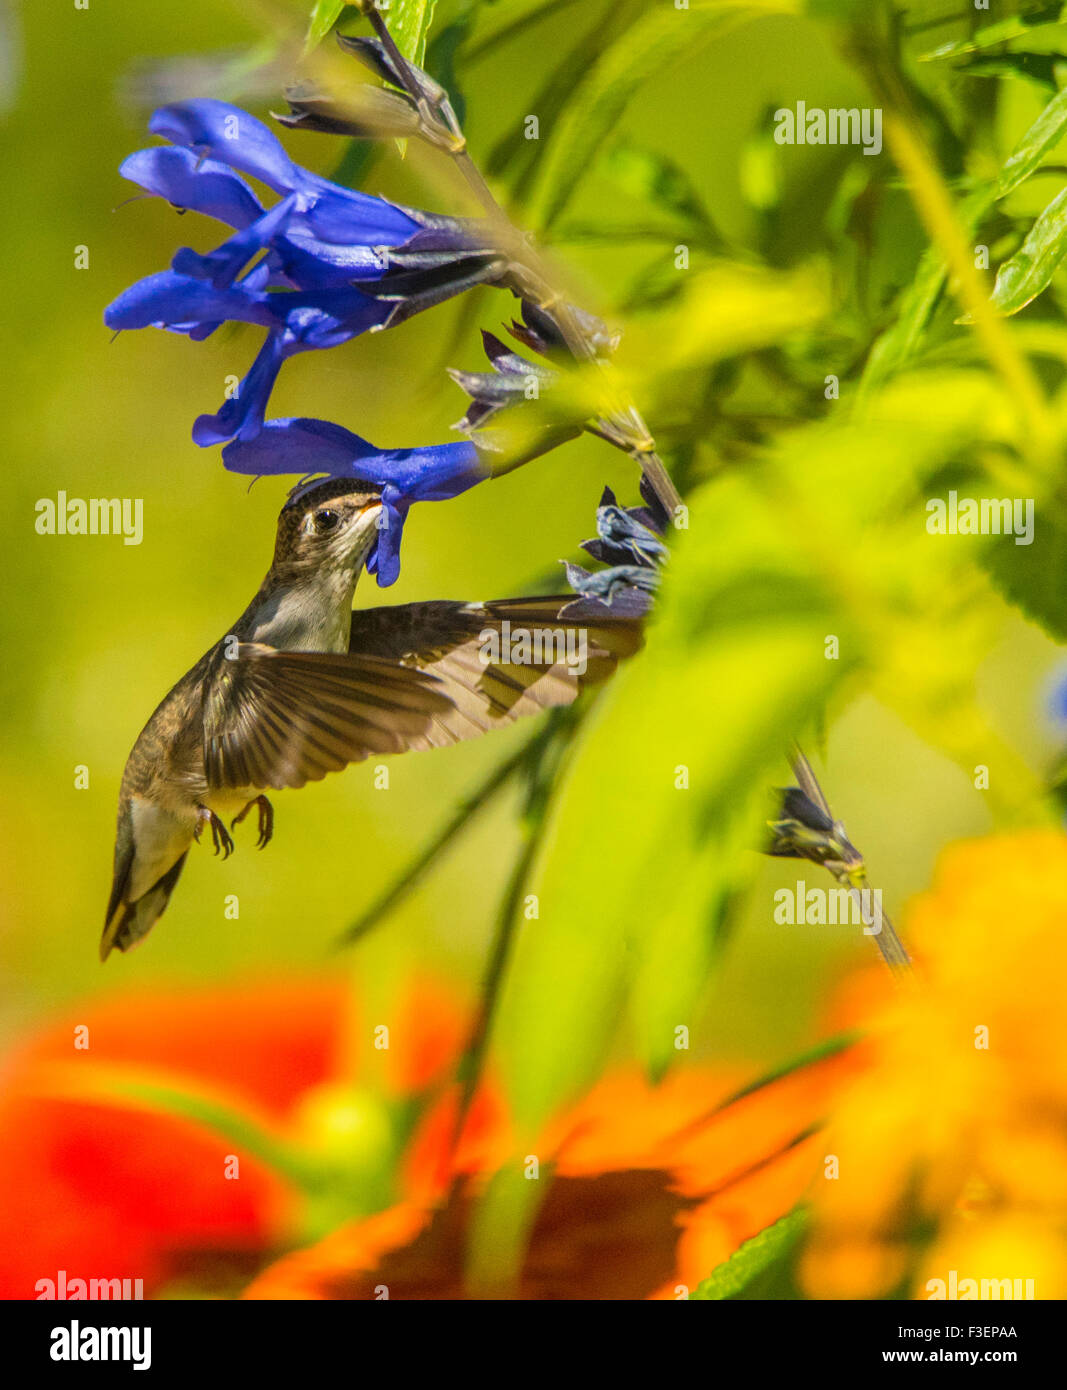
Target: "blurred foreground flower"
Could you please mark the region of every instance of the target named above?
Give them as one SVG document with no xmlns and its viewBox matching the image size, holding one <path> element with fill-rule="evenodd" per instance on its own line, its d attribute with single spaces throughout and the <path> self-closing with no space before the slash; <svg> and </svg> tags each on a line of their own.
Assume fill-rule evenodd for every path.
<svg viewBox="0 0 1067 1390">
<path fill-rule="evenodd" d="M 146 1297 L 176 1285 L 185 1290 L 234 1292 L 270 1253 L 327 1230 L 355 1210 L 370 1211 L 390 1200 L 392 1171 L 423 1093 L 450 1067 L 459 1045 L 464 1018 L 456 1002 L 429 984 L 404 991 L 393 1013 L 388 1050 L 373 1047 L 373 1028 L 342 981 L 284 981 L 234 989 L 134 995 L 90 1006 L 41 1036 L 8 1063 L 0 1090 L 0 1224 L 8 1234 L 0 1246 L 0 1298 L 34 1299 L 37 1282 L 65 1271 L 69 1279 L 143 1279 Z"/>
<path fill-rule="evenodd" d="M 383 1282 L 393 1297 L 464 1297 L 472 1212 L 486 1185 L 515 1155 L 506 1101 L 490 1075 L 478 1090 L 457 1145 L 454 1133 L 459 1090 L 453 1079 L 469 1020 L 448 991 L 423 980 L 398 992 L 395 1005 L 366 1015 L 345 982 L 286 981 L 228 990 L 152 993 L 104 1002 L 49 1030 L 9 1063 L 0 1093 L 0 1220 L 20 1237 L 0 1245 L 0 1298 L 34 1298 L 41 1280 L 141 1279 L 146 1296 L 232 1296 L 254 1277 L 246 1296 L 270 1298 L 371 1298 Z M 537 1146 L 546 1194 L 521 1271 L 517 1293 L 524 1298 L 675 1298 L 684 1296 L 744 1242 L 797 1205 L 817 1171 L 822 1147 L 813 1130 L 843 1080 L 862 1063 L 854 1049 L 815 1062 L 747 1093 L 743 1068 L 687 1067 L 654 1088 L 634 1072 L 612 1073 L 551 1127 Z"/>
<path fill-rule="evenodd" d="M 919 969 L 916 984 L 883 1003 L 872 1024 L 872 1068 L 847 1090 L 824 1137 L 826 1152 L 838 1161 L 837 1177 L 818 1185 L 814 1239 L 804 1254 L 802 1282 L 813 1297 L 940 1297 L 972 1278 L 977 1292 L 958 1291 L 956 1297 L 981 1297 L 981 1280 L 998 1281 L 993 1297 L 1025 1297 L 1028 1279 L 1040 1300 L 1067 1296 L 1067 1045 L 1063 1005 L 1067 968 L 1067 840 L 1058 832 L 1034 831 L 958 844 L 945 853 L 932 889 L 914 904 L 908 923 Z"/>
<path fill-rule="evenodd" d="M 811 1127 L 840 1078 L 856 1065 L 852 1057 L 839 1054 L 732 1101 L 728 1097 L 741 1075 L 699 1067 L 676 1073 L 656 1088 L 632 1071 L 609 1076 L 551 1128 L 537 1148 L 547 1189 L 512 1294 L 519 1299 L 678 1299 L 686 1295 L 746 1240 L 791 1209 L 806 1191 L 819 1162 Z M 417 1134 L 409 1159 L 406 1201 L 362 1221 L 350 1222 L 309 1249 L 287 1256 L 254 1280 L 244 1297 L 269 1299 L 375 1299 L 384 1285 L 391 1299 L 452 1299 L 474 1296 L 465 1279 L 476 1206 L 489 1178 L 515 1156 L 502 1099 L 488 1086 L 476 1100 L 454 1156 L 450 1156 L 455 1097 L 449 1096 Z"/>
</svg>

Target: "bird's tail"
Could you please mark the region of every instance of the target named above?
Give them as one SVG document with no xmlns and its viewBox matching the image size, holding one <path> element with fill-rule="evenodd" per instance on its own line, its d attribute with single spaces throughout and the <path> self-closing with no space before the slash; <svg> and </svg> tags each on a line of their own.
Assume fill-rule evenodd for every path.
<svg viewBox="0 0 1067 1390">
<path fill-rule="evenodd" d="M 100 958 L 103 963 L 114 948 L 124 952 L 146 935 L 164 911 L 182 870 L 187 854 L 187 850 L 152 887 L 134 902 L 127 902 L 118 894 L 113 896 L 100 944 Z"/>
</svg>

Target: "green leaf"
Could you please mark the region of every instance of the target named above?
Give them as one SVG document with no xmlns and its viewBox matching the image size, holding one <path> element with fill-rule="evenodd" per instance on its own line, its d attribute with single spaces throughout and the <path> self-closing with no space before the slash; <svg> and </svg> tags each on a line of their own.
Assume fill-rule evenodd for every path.
<svg viewBox="0 0 1067 1390">
<path fill-rule="evenodd" d="M 858 675 L 921 733 L 965 765 L 996 740 L 976 703 L 973 673 L 992 636 L 977 548 L 931 538 L 926 529 L 925 478 L 955 460 L 972 458 L 980 441 L 1010 439 L 1011 409 L 983 372 L 922 372 L 900 380 L 860 411 L 794 430 L 771 455 L 700 489 L 690 500 L 689 530 L 677 534 L 647 649 L 618 673 L 576 739 L 562 794 L 553 807 L 530 886 L 539 900 L 539 919 L 524 926 L 499 1014 L 498 1040 L 521 1142 L 533 1142 L 542 1124 L 596 1078 L 623 1015 L 646 1069 L 658 1076 L 714 969 L 721 910 L 755 868 L 765 815 L 757 790 L 782 778 L 784 751 Z M 1025 775 L 997 745 L 1014 796 L 1028 791 Z M 837 637 L 837 659 L 826 659 L 826 635 Z"/>
<path fill-rule="evenodd" d="M 864 372 L 861 389 L 863 393 L 887 381 L 896 372 L 910 363 L 919 353 L 945 286 L 947 269 L 940 246 L 932 245 L 923 253 L 914 280 L 900 297 L 897 319 L 873 345 Z M 981 188 L 972 193 L 959 204 L 957 213 L 969 239 L 973 237 L 979 224 L 994 204 L 995 196 L 992 188 Z"/>
<path fill-rule="evenodd" d="M 1067 252 L 1067 189 L 1063 189 L 1037 218 L 1019 251 L 999 268 L 990 303 L 1002 316 L 1011 316 L 1024 308 L 1048 287 L 1054 274 Z"/>
<path fill-rule="evenodd" d="M 675 160 L 660 152 L 623 142 L 606 152 L 598 162 L 597 170 L 632 199 L 645 201 L 654 209 L 672 215 L 674 220 L 698 231 L 707 246 L 721 245 L 721 239 L 706 211 L 703 201 L 690 176 Z"/>
<path fill-rule="evenodd" d="M 760 1289 L 753 1288 L 756 1284 L 764 1285 L 776 1276 L 786 1274 L 806 1232 L 809 1220 L 807 1210 L 799 1207 L 744 1243 L 690 1295 L 691 1299 L 706 1301 L 758 1298 L 768 1296 Z"/>
<path fill-rule="evenodd" d="M 560 9 L 577 6 L 582 0 L 523 0 L 527 10 L 517 15 L 513 13 L 519 7 L 518 0 L 514 0 L 506 6 L 487 4 L 487 23 L 481 28 L 479 40 L 471 46 L 469 56 L 472 62 L 489 55 L 522 35 L 528 27 L 542 22 Z M 490 17 L 496 10 L 504 10 L 504 16 L 498 27 L 492 27 L 493 22 Z M 472 9 L 478 4 L 478 0 L 473 0 Z"/>
<path fill-rule="evenodd" d="M 1024 80 L 1054 93 L 1059 89 L 1067 59 L 1063 54 L 1018 52 L 1014 53 L 986 54 L 959 65 L 957 71 L 967 77 L 989 78 L 1009 77 Z"/>
<path fill-rule="evenodd" d="M 1026 35 L 1034 28 L 1061 22 L 1065 8 L 1061 0 L 1046 1 L 1037 5 L 1023 6 L 1024 13 L 1001 20 L 978 30 L 967 38 L 945 44 L 920 56 L 919 61 L 928 62 L 943 61 L 982 51 Z"/>
<path fill-rule="evenodd" d="M 915 359 L 924 344 L 927 331 L 944 289 L 947 271 L 940 247 L 931 246 L 923 254 L 914 280 L 901 297 L 897 319 L 875 343 L 869 354 L 862 382 L 863 393 L 884 382 L 897 371 Z M 1041 161 L 1062 136 L 1067 125 L 1067 92 L 1067 88 L 1050 102 L 1020 141 L 1002 168 L 994 185 L 976 189 L 959 203 L 957 213 L 968 238 L 972 239 L 997 200 L 1014 190 L 1039 167 Z"/>
<path fill-rule="evenodd" d="M 614 4 L 596 17 L 596 21 L 581 31 L 569 48 L 557 54 L 546 75 L 529 100 L 528 109 L 533 112 L 561 110 L 596 61 L 598 55 L 611 44 L 617 33 L 624 31 L 630 17 L 626 7 Z M 493 145 L 486 160 L 486 172 L 491 176 L 499 176 L 508 171 L 515 196 L 524 194 L 537 169 L 538 142 L 526 139 L 522 122 L 513 124 Z"/>
<path fill-rule="evenodd" d="M 383 12 L 390 31 L 403 56 L 421 67 L 425 54 L 427 38 L 432 22 L 437 0 L 392 0 L 389 9 Z"/>
<path fill-rule="evenodd" d="M 309 50 L 317 46 L 330 32 L 345 8 L 346 0 L 316 0 L 309 22 L 305 43 L 305 50 Z"/>
<path fill-rule="evenodd" d="M 654 928 L 640 932 L 633 941 L 629 973 L 630 988 L 628 1010 L 637 1050 L 652 1081 L 660 1081 L 677 1058 L 678 1026 L 692 1027 L 693 1011 L 712 976 L 723 946 L 729 910 L 748 884 L 756 865 L 753 847 L 753 826 L 766 820 L 769 808 L 763 788 L 757 783 L 747 795 L 741 794 L 737 812 L 727 817 L 723 830 L 707 842 L 705 855 L 689 855 L 685 879 L 673 884 L 670 897 L 656 917 Z"/>
<path fill-rule="evenodd" d="M 1021 184 L 1040 164 L 1043 158 L 1060 140 L 1067 125 L 1067 87 L 1052 99 L 1020 141 L 1002 168 L 996 184 L 996 197 L 1001 199 Z"/>
<path fill-rule="evenodd" d="M 694 0 L 688 11 L 662 5 L 645 14 L 598 59 L 557 121 L 541 163 L 532 201 L 531 216 L 536 225 L 550 228 L 568 204 L 575 189 L 637 90 L 669 65 L 720 34 L 761 15 L 795 13 L 799 5 L 792 0 Z"/>
<path fill-rule="evenodd" d="M 1001 536 L 985 552 L 984 563 L 1001 592 L 1060 642 L 1067 642 L 1067 524 L 1062 514 L 1037 503 L 1033 543 L 1028 546 L 1017 546 L 1013 536 Z"/>
</svg>

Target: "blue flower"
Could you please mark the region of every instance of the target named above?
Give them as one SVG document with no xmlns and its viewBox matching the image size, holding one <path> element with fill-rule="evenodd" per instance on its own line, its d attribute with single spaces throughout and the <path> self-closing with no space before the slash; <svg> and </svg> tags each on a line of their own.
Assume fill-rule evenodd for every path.
<svg viewBox="0 0 1067 1390">
<path fill-rule="evenodd" d="M 206 214 L 234 228 L 233 235 L 207 254 L 184 247 L 175 252 L 170 271 L 147 277 L 120 295 L 105 311 L 105 322 L 115 330 L 153 325 L 204 339 L 225 321 L 258 323 L 269 329 L 266 340 L 235 396 L 214 415 L 198 418 L 193 437 L 201 446 L 254 437 L 262 425 L 270 393 L 283 361 L 296 352 L 334 346 L 370 330 L 388 327 L 477 283 L 504 279 L 508 263 L 493 248 L 483 223 L 426 214 L 342 187 L 296 165 L 267 126 L 241 109 L 218 100 L 196 99 L 163 107 L 153 115 L 149 129 L 175 143 L 139 151 L 123 162 L 122 174 L 181 209 Z M 250 175 L 282 196 L 268 209 L 241 174 Z"/>
<path fill-rule="evenodd" d="M 391 305 L 365 295 L 357 287 L 278 294 L 267 289 L 269 271 L 256 266 L 247 276 L 225 288 L 215 288 L 208 281 L 170 271 L 147 277 L 116 298 L 104 316 L 109 326 L 118 329 L 140 328 L 151 325 L 189 334 L 194 340 L 206 337 L 225 321 L 247 322 L 266 326 L 269 332 L 247 375 L 215 415 L 201 415 L 194 424 L 193 438 L 201 447 L 255 436 L 262 426 L 270 393 L 284 360 L 298 352 L 334 346 L 386 322 Z"/>
<path fill-rule="evenodd" d="M 256 437 L 227 444 L 222 453 L 226 468 L 243 474 L 315 474 L 355 478 L 382 488 L 382 504 L 378 539 L 366 566 L 377 578 L 379 586 L 388 587 L 399 575 L 399 548 L 409 506 L 416 501 L 448 500 L 489 477 L 492 472 L 475 447 L 467 441 L 403 449 L 381 450 L 337 424 L 309 418 L 278 418 L 265 422 Z"/>
<path fill-rule="evenodd" d="M 154 112 L 149 130 L 172 141 L 173 145 L 138 152 L 125 161 L 120 172 L 181 208 L 194 208 L 232 225 L 238 233 L 206 256 L 184 248 L 175 253 L 173 270 L 213 281 L 217 287 L 231 282 L 254 255 L 265 250 L 271 253 L 272 267 L 297 288 L 308 289 L 350 284 L 353 279 L 378 279 L 388 265 L 376 248 L 402 248 L 423 229 L 423 222 L 391 203 L 335 184 L 294 164 L 272 132 L 261 122 L 239 108 L 217 100 L 197 99 L 171 105 Z M 283 197 L 267 210 L 235 171 L 251 174 Z M 455 249 L 465 249 L 466 241 L 457 233 Z M 196 187 L 206 180 L 210 186 L 204 193 Z"/>
</svg>

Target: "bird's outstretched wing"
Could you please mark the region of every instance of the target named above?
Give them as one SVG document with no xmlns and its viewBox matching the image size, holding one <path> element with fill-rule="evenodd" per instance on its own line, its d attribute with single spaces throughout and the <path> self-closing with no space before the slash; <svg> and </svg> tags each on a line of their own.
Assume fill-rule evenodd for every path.
<svg viewBox="0 0 1067 1390">
<path fill-rule="evenodd" d="M 618 659 L 632 654 L 641 646 L 641 619 L 647 607 L 647 596 L 635 594 L 614 605 L 570 595 L 496 600 L 483 603 L 433 601 L 354 612 L 349 650 L 387 660 L 398 669 L 432 675 L 451 706 L 434 716 L 423 746 L 440 746 L 471 738 L 547 708 L 571 703 L 584 685 L 601 681 L 613 672 Z"/>
<path fill-rule="evenodd" d="M 528 714 L 573 701 L 584 684 L 607 677 L 619 656 L 631 654 L 641 644 L 639 613 L 592 600 L 558 596 L 475 603 L 436 601 L 354 612 L 349 654 L 286 652 L 254 643 L 240 644 L 232 661 L 226 661 L 205 713 L 205 770 L 209 787 L 295 788 L 372 755 L 435 747 L 478 736 Z"/>
</svg>

